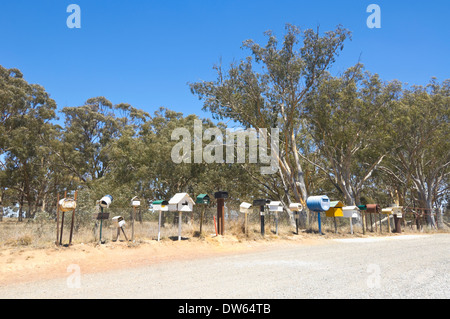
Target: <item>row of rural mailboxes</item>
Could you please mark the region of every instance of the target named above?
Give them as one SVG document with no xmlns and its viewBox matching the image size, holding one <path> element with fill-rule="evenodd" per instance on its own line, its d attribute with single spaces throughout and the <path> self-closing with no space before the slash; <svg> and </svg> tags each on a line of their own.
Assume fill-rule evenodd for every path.
<svg viewBox="0 0 450 319">
<path fill-rule="evenodd" d="M 400 218 L 402 213 L 402 207 L 398 206 L 381 209 L 378 204 L 372 204 L 353 206 L 346 206 L 340 201 L 330 201 L 326 195 L 320 196 L 310 196 L 307 200 L 307 206 L 310 210 L 318 212 L 325 212 L 327 217 L 342 217 L 357 218 L 362 210 L 368 213 L 380 213 L 389 215 L 393 214 Z M 202 194 L 198 195 L 195 202 L 187 193 L 177 193 L 169 201 L 161 200 L 152 202 L 154 211 L 171 211 L 192 212 L 194 204 L 210 204 L 210 197 L 206 194 Z M 252 206 L 259 207 L 267 206 L 269 211 L 274 212 L 283 212 L 283 207 L 280 201 L 272 201 L 265 199 L 258 199 L 253 201 L 253 205 L 246 202 L 240 203 L 240 213 L 249 213 Z M 75 209 L 76 205 L 75 201 L 68 199 L 62 199 L 59 204 L 61 209 L 64 211 Z M 109 207 L 112 201 L 112 196 L 106 195 L 100 201 L 101 207 Z M 291 203 L 289 209 L 295 212 L 302 211 L 304 207 L 299 203 Z M 216 192 L 214 198 L 228 198 L 228 192 Z M 134 197 L 131 202 L 133 207 L 141 206 L 138 198 Z"/>
<path fill-rule="evenodd" d="M 327 217 L 342 217 L 355 218 L 359 217 L 360 212 L 364 211 L 367 213 L 375 214 L 380 213 L 388 215 L 392 214 L 397 215 L 397 217 L 401 218 L 402 210 L 402 206 L 397 206 L 380 209 L 380 205 L 376 204 L 372 204 L 353 206 L 346 206 L 340 201 L 330 201 L 327 196 L 323 195 L 324 196 L 312 196 L 307 199 L 307 206 L 310 210 L 318 212 L 325 212 Z"/>
</svg>

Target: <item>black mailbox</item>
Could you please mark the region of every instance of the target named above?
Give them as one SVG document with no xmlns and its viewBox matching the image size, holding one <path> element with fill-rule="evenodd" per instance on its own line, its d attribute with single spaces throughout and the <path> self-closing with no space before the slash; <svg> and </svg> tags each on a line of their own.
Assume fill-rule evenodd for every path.
<svg viewBox="0 0 450 319">
<path fill-rule="evenodd" d="M 220 192 L 215 192 L 214 195 L 216 199 L 222 198 L 223 199 L 227 199 L 228 197 L 228 192 L 222 191 L 218 191 Z"/>
<path fill-rule="evenodd" d="M 257 199 L 253 201 L 253 206 L 264 206 L 269 203 L 270 203 L 270 200 L 266 199 Z"/>
</svg>

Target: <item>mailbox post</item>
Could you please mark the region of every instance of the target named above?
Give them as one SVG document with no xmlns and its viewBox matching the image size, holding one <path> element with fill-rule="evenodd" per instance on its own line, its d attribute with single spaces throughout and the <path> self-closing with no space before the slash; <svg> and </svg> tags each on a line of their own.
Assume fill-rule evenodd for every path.
<svg viewBox="0 0 450 319">
<path fill-rule="evenodd" d="M 368 204 L 366 205 L 367 211 L 368 215 L 369 213 L 371 228 L 371 232 L 373 232 L 373 224 L 372 215 L 375 214 L 375 232 L 377 232 L 376 219 L 376 215 L 378 215 L 381 209 L 379 204 Z M 381 224 L 380 226 L 380 232 L 381 230 Z"/>
<path fill-rule="evenodd" d="M 68 247 L 72 244 L 72 239 L 74 223 L 76 205 L 77 195 L 77 191 L 75 191 L 74 198 L 66 198 L 67 192 L 64 193 L 64 198 L 60 200 L 58 193 L 57 200 L 57 224 L 56 245 L 62 245 L 62 241 L 64 222 L 64 218 L 65 212 L 72 211 L 72 216 L 70 232 L 69 241 Z M 62 213 L 61 226 L 59 226 L 59 212 L 61 211 Z M 61 232 L 59 235 L 59 227 Z"/>
<path fill-rule="evenodd" d="M 264 236 L 265 236 L 265 223 L 264 219 L 265 211 L 266 204 L 270 203 L 270 200 L 266 199 L 258 199 L 253 201 L 253 206 L 258 207 L 260 207 L 260 213 L 261 231 L 261 235 Z"/>
<path fill-rule="evenodd" d="M 326 214 L 327 217 L 333 217 L 334 221 L 335 232 L 337 235 L 337 226 L 336 217 L 344 217 L 344 214 L 342 209 L 344 206 L 344 204 L 340 201 L 333 201 L 331 202 L 330 203 L 330 207 Z"/>
<path fill-rule="evenodd" d="M 181 238 L 181 234 L 182 216 L 182 212 L 192 212 L 193 208 L 193 205 L 195 205 L 195 203 L 191 197 L 186 193 L 176 193 L 169 201 L 169 210 L 172 211 L 178 211 L 179 215 L 179 219 L 178 220 L 179 224 L 178 231 L 178 239 L 180 242 Z"/>
<path fill-rule="evenodd" d="M 298 236 L 299 232 L 298 230 L 299 224 L 299 214 L 303 209 L 303 205 L 299 203 L 291 203 L 289 207 L 290 210 L 294 212 L 295 217 L 296 229 L 296 233 Z"/>
<path fill-rule="evenodd" d="M 365 205 L 358 205 L 358 207 L 361 213 L 361 218 L 363 234 L 365 235 L 366 231 L 365 224 L 366 216 L 367 206 Z"/>
<path fill-rule="evenodd" d="M 117 228 L 117 235 L 115 240 L 116 242 L 119 238 L 120 234 L 120 230 L 122 230 L 124 236 L 127 242 L 128 240 L 128 239 L 124 230 L 123 227 L 126 224 L 124 218 L 121 216 L 116 216 L 112 218 L 112 220 L 114 224 Z"/>
<path fill-rule="evenodd" d="M 393 211 L 394 221 L 394 225 L 395 227 L 394 232 L 397 233 L 401 233 L 401 221 L 403 217 L 403 207 L 397 206 L 399 207 L 394 207 Z"/>
<path fill-rule="evenodd" d="M 132 228 L 132 232 L 131 241 L 134 242 L 134 226 L 136 215 L 136 208 L 140 207 L 140 201 L 138 197 L 136 196 L 131 199 L 131 205 L 133 209 L 131 221 Z"/>
<path fill-rule="evenodd" d="M 353 234 L 353 223 L 352 219 L 354 218 L 358 218 L 360 214 L 360 210 L 359 210 L 358 206 L 346 206 L 342 208 L 344 217 L 346 217 L 350 219 L 350 224 L 351 234 Z"/>
<path fill-rule="evenodd" d="M 282 205 L 280 201 L 272 201 L 268 204 L 269 208 L 270 213 L 271 212 L 275 212 L 276 231 L 276 235 L 278 236 L 278 212 L 282 212 L 283 210 L 283 209 Z"/>
<path fill-rule="evenodd" d="M 158 225 L 158 235 L 157 240 L 160 241 L 161 229 L 161 219 L 162 211 L 168 211 L 168 202 L 164 200 L 157 200 L 159 201 L 155 201 L 152 203 L 153 209 L 154 211 L 158 211 L 159 212 Z"/>
<path fill-rule="evenodd" d="M 250 203 L 244 202 L 240 204 L 240 212 L 245 214 L 244 219 L 244 230 L 247 237 L 248 235 L 248 214 L 252 205 Z"/>
<path fill-rule="evenodd" d="M 200 236 L 202 233 L 202 227 L 205 209 L 206 205 L 209 205 L 210 203 L 210 197 L 206 194 L 201 194 L 197 196 L 196 200 L 196 204 L 200 204 L 202 207 L 200 218 Z"/>
<path fill-rule="evenodd" d="M 323 234 L 321 230 L 321 220 L 320 213 L 328 211 L 330 207 L 330 201 L 327 195 L 322 195 L 320 196 L 312 196 L 308 197 L 307 202 L 307 206 L 310 210 L 318 213 L 318 220 L 319 232 L 322 236 Z"/>
<path fill-rule="evenodd" d="M 98 216 L 97 219 L 100 219 L 100 234 L 99 239 L 100 243 L 104 243 L 102 240 L 102 229 L 103 219 L 108 219 L 109 217 L 109 213 L 104 213 L 103 210 L 105 208 L 109 208 L 109 207 L 113 200 L 113 197 L 110 195 L 106 195 L 98 202 L 100 207 L 101 212 Z"/>
<path fill-rule="evenodd" d="M 217 200 L 217 222 L 218 234 L 220 235 L 224 235 L 225 226 L 224 225 L 225 221 L 224 202 L 228 197 L 228 192 L 223 191 L 219 191 L 214 194 L 214 195 Z"/>
</svg>

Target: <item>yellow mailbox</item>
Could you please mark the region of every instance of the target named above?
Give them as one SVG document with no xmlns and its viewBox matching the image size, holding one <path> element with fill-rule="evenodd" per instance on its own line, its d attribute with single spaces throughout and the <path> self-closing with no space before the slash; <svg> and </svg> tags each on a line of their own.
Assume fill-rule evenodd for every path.
<svg viewBox="0 0 450 319">
<path fill-rule="evenodd" d="M 326 211 L 326 216 L 329 217 L 342 217 L 344 216 L 342 208 L 344 207 L 344 203 L 343 203 L 340 201 L 334 201 L 330 202 L 330 207 L 328 211 Z"/>
</svg>

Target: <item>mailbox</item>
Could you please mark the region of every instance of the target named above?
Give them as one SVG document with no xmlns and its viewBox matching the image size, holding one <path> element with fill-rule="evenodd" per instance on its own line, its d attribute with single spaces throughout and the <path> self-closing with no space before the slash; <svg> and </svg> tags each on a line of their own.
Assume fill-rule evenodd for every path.
<svg viewBox="0 0 450 319">
<path fill-rule="evenodd" d="M 307 208 L 313 211 L 320 212 L 329 210 L 330 206 L 330 201 L 327 195 L 322 195 L 320 196 L 312 196 L 308 197 L 307 202 Z"/>
<path fill-rule="evenodd" d="M 220 192 L 215 192 L 214 196 L 215 196 L 216 199 L 227 199 L 228 197 L 228 192 L 222 191 L 218 191 Z"/>
<path fill-rule="evenodd" d="M 152 204 L 153 207 L 153 211 L 169 211 L 168 202 L 164 200 L 157 200 L 159 201 L 154 201 Z"/>
<path fill-rule="evenodd" d="M 112 218 L 112 220 L 115 226 L 118 227 L 122 227 L 126 224 L 124 218 L 121 216 L 116 216 Z"/>
<path fill-rule="evenodd" d="M 59 209 L 63 212 L 67 212 L 76 209 L 76 201 L 73 199 L 68 198 L 64 198 L 59 201 Z"/>
<path fill-rule="evenodd" d="M 319 233 L 322 234 L 321 227 L 321 219 L 320 212 L 328 211 L 330 208 L 330 201 L 327 195 L 320 195 L 318 196 L 311 196 L 307 198 L 307 204 L 306 202 L 308 209 L 309 209 L 318 213 L 318 221 Z"/>
<path fill-rule="evenodd" d="M 244 202 L 240 204 L 240 212 L 243 213 L 250 213 L 252 205 L 252 204 L 245 202 Z"/>
<path fill-rule="evenodd" d="M 182 216 L 182 212 L 192 212 L 193 210 L 193 205 L 195 205 L 195 203 L 193 199 L 186 193 L 177 193 L 170 199 L 168 203 L 169 205 L 169 211 L 177 211 L 179 212 L 178 223 L 178 239 L 180 242 L 181 238 L 181 226 L 182 222 L 181 218 Z"/>
<path fill-rule="evenodd" d="M 326 216 L 329 217 L 344 217 L 343 210 L 341 209 L 345 206 L 344 205 L 341 201 L 334 201 L 330 202 L 330 207 L 326 212 Z"/>
<path fill-rule="evenodd" d="M 104 197 L 100 199 L 100 203 L 99 203 L 101 207 L 106 208 L 108 208 L 112 202 L 113 201 L 113 197 L 110 195 L 105 195 Z"/>
<path fill-rule="evenodd" d="M 132 207 L 136 207 L 136 208 L 140 206 L 140 201 L 138 197 L 136 196 L 134 197 L 133 197 L 131 201 L 131 205 Z"/>
<path fill-rule="evenodd" d="M 380 212 L 380 205 L 376 204 L 368 204 L 366 205 L 367 211 L 367 213 L 372 214 L 376 214 Z"/>
<path fill-rule="evenodd" d="M 253 201 L 253 206 L 260 206 L 258 207 L 264 206 L 269 203 L 270 203 L 270 200 L 266 199 L 257 199 Z"/>
<path fill-rule="evenodd" d="M 186 193 L 177 193 L 170 199 L 168 203 L 169 205 L 169 211 L 177 211 L 188 212 L 192 212 L 193 208 L 193 206 L 195 203 L 190 196 Z"/>
<path fill-rule="evenodd" d="M 397 206 L 393 206 L 395 207 L 390 207 L 382 209 L 382 213 L 388 215 L 392 214 L 397 215 L 397 218 L 402 218 L 402 208 L 404 207 Z"/>
<path fill-rule="evenodd" d="M 365 205 L 358 205 L 359 210 L 362 211 L 366 211 L 367 210 L 367 206 Z"/>
<path fill-rule="evenodd" d="M 283 212 L 283 208 L 281 202 L 279 201 L 272 201 L 268 203 L 269 209 L 269 211 L 274 212 Z"/>
<path fill-rule="evenodd" d="M 342 208 L 343 213 L 343 217 L 354 218 L 359 218 L 360 212 L 359 214 L 360 208 L 359 210 L 358 206 L 346 206 Z"/>
<path fill-rule="evenodd" d="M 393 214 L 397 216 L 397 218 L 402 218 L 402 215 L 403 207 L 399 206 L 395 206 L 397 207 L 393 207 Z"/>
<path fill-rule="evenodd" d="M 271 201 L 267 199 L 257 199 L 253 201 L 253 206 L 257 206 L 260 207 L 260 213 L 261 231 L 261 235 L 264 236 L 265 234 L 265 229 L 264 212 L 266 204 L 269 204 Z"/>
<path fill-rule="evenodd" d="M 303 205 L 299 203 L 291 203 L 289 206 L 289 208 L 291 211 L 298 212 L 303 210 Z"/>
<path fill-rule="evenodd" d="M 206 194 L 201 194 L 196 197 L 196 204 L 210 204 L 210 197 Z"/>
</svg>

